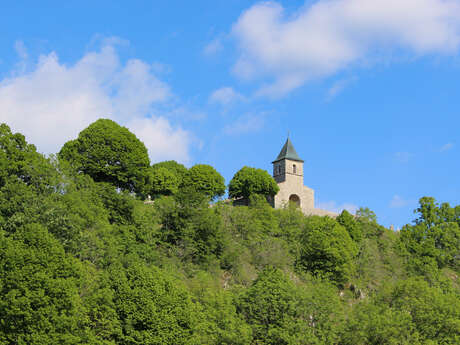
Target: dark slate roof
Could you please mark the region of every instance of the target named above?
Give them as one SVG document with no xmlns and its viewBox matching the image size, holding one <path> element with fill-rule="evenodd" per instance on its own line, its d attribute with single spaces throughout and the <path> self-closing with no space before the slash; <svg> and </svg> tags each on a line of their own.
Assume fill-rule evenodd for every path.
<svg viewBox="0 0 460 345">
<path fill-rule="evenodd" d="M 302 162 L 304 162 L 298 155 L 292 144 L 292 143 L 288 137 L 285 144 L 284 145 L 275 161 L 271 162 L 273 163 L 277 162 L 281 160 L 286 159 Z"/>
</svg>

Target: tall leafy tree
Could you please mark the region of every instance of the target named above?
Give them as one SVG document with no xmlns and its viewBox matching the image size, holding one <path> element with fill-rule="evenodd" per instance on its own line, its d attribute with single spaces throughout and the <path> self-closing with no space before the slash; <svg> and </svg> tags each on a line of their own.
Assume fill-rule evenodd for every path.
<svg viewBox="0 0 460 345">
<path fill-rule="evenodd" d="M 78 289 L 78 282 L 81 273 L 78 262 L 65 253 L 61 245 L 41 226 L 34 223 L 16 231 L 13 236 L 8 237 L 0 230 L 0 344 L 29 344 L 33 345 L 60 344 L 81 344 L 87 335 L 85 329 L 83 308 Z"/>
<path fill-rule="evenodd" d="M 241 197 L 248 198 L 254 194 L 258 194 L 268 196 L 273 196 L 277 194 L 280 189 L 274 180 L 269 174 L 268 172 L 262 169 L 253 168 L 245 166 L 236 173 L 230 182 L 229 187 L 229 196 L 235 198 Z"/>
<path fill-rule="evenodd" d="M 426 273 L 428 268 L 434 266 L 440 268 L 448 266 L 458 270 L 460 267 L 460 228 L 458 220 L 456 217 L 456 209 L 451 207 L 445 202 L 440 208 L 434 198 L 424 197 L 419 200 L 419 206 L 416 210 L 419 215 L 415 221 L 415 225 L 407 225 L 402 228 L 400 235 L 400 242 L 410 267 L 416 271 Z"/>
<path fill-rule="evenodd" d="M 122 329 L 122 333 L 116 343 L 121 344 L 158 345 L 165 344 L 199 344 L 193 340 L 197 323 L 197 314 L 188 292 L 159 269 L 154 267 L 150 268 L 135 259 L 127 264 L 125 269 L 117 265 L 110 269 L 113 275 L 114 301 Z"/>
<path fill-rule="evenodd" d="M 7 124 L 0 124 L 0 188 L 9 183 L 14 183 L 19 182 L 31 187 L 38 192 L 42 193 L 52 191 L 57 181 L 57 174 L 54 168 L 48 159 L 36 151 L 36 147 L 28 143 L 23 135 L 19 133 L 13 133 Z"/>
<path fill-rule="evenodd" d="M 184 180 L 188 173 L 188 169 L 183 165 L 173 160 L 169 161 L 164 161 L 152 165 L 149 171 L 144 191 L 145 196 L 149 195 L 153 197 L 176 195 L 180 188 L 184 186 Z"/>
<path fill-rule="evenodd" d="M 169 161 L 165 161 L 153 164 L 152 169 L 154 170 L 158 168 L 164 168 L 171 172 L 173 172 L 177 177 L 181 184 L 183 180 L 186 175 L 188 170 L 184 165 L 172 160 Z"/>
<path fill-rule="evenodd" d="M 137 137 L 126 128 L 109 119 L 99 119 L 81 132 L 77 139 L 69 141 L 64 145 L 59 153 L 59 157 L 68 161 L 79 171 L 89 175 L 97 182 L 107 182 L 111 183 L 117 187 L 128 191 L 141 192 L 148 168 L 150 164 L 146 147 Z"/>
<path fill-rule="evenodd" d="M 144 190 L 144 193 L 153 197 L 175 195 L 179 190 L 181 179 L 175 172 L 168 169 L 160 166 L 160 167 L 153 168 L 149 171 Z"/>
<path fill-rule="evenodd" d="M 185 189 L 190 189 L 196 192 L 204 195 L 211 199 L 214 199 L 223 195 L 224 195 L 226 188 L 224 179 L 220 173 L 215 170 L 212 166 L 204 164 L 197 164 L 190 168 L 184 180 L 183 184 Z"/>
<path fill-rule="evenodd" d="M 313 216 L 308 219 L 301 235 L 300 243 L 301 241 L 300 256 L 298 262 L 299 266 L 317 275 L 322 276 L 341 284 L 347 282 L 351 277 L 354 271 L 354 265 L 353 260 L 357 253 L 357 248 L 346 229 L 335 220 L 328 217 Z"/>
<path fill-rule="evenodd" d="M 348 232 L 353 240 L 357 242 L 360 242 L 362 238 L 362 231 L 359 225 L 354 216 L 350 214 L 347 210 L 343 210 L 341 214 L 336 218 L 339 224 L 340 224 L 345 227 L 345 228 Z"/>
<path fill-rule="evenodd" d="M 336 291 L 331 285 L 316 282 L 303 288 L 293 283 L 282 271 L 267 266 L 248 289 L 242 293 L 238 301 L 238 308 L 240 312 L 251 326 L 253 331 L 253 344 L 333 344 L 337 342 L 339 326 L 343 317 Z"/>
</svg>

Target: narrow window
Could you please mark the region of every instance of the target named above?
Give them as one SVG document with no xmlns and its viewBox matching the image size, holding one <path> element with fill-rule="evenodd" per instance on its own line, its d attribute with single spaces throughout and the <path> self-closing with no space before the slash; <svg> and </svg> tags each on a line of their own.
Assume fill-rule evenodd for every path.
<svg viewBox="0 0 460 345">
<path fill-rule="evenodd" d="M 293 173 L 296 174 L 296 166 L 294 163 L 293 168 Z"/>
</svg>

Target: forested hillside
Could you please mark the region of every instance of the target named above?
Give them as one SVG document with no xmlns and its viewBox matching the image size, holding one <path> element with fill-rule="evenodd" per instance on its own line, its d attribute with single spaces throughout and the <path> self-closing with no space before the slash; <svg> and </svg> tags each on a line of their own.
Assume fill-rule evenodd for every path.
<svg viewBox="0 0 460 345">
<path fill-rule="evenodd" d="M 277 191 L 270 177 L 257 169 L 243 168 L 230 184 L 234 196 L 245 195 L 249 200 L 249 206 L 234 206 L 221 198 L 226 192 L 225 179 L 210 165 L 195 165 L 189 169 L 173 161 L 151 165 L 144 144 L 125 128 L 109 120 L 99 120 L 88 127 L 74 140 L 67 142 L 56 156 L 44 157 L 21 134 L 13 133 L 5 123 L 0 126 L 0 344 L 124 344 L 225 344 L 229 345 L 258 344 L 460 344 L 460 206 L 453 207 L 423 196 L 412 220 L 397 233 L 378 224 L 375 213 L 362 207 L 355 217 L 345 211 L 336 219 L 315 216 L 307 217 L 291 204 L 282 209 L 271 209 L 265 198 Z"/>
</svg>

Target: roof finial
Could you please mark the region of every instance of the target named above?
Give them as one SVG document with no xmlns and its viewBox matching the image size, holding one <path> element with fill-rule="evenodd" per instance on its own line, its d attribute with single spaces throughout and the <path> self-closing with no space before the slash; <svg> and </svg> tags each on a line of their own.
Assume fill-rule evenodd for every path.
<svg viewBox="0 0 460 345">
<path fill-rule="evenodd" d="M 288 140 L 290 136 L 290 131 L 288 129 L 287 136 Z"/>
</svg>

